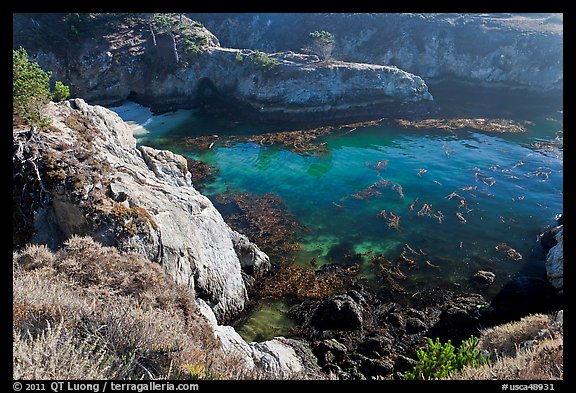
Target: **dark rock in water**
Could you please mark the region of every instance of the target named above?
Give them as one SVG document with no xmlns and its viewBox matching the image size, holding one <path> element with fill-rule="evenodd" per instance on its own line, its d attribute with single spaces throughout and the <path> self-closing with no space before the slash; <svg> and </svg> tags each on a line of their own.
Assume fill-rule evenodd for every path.
<svg viewBox="0 0 576 393">
<path fill-rule="evenodd" d="M 347 348 L 341 343 L 334 339 L 329 339 L 316 343 L 312 353 L 318 358 L 320 363 L 325 365 L 332 364 L 336 361 L 341 361 L 347 353 Z"/>
<path fill-rule="evenodd" d="M 509 281 L 493 299 L 490 305 L 490 311 L 486 317 L 493 323 L 502 323 L 517 319 L 532 313 L 549 313 L 551 309 L 560 309 L 561 305 L 557 296 L 556 291 L 552 285 L 543 279 L 522 276 L 518 276 Z"/>
<path fill-rule="evenodd" d="M 361 328 L 363 322 L 362 309 L 349 295 L 338 295 L 325 301 L 317 308 L 312 317 L 311 324 L 319 330 L 342 330 L 351 331 Z"/>
<path fill-rule="evenodd" d="M 416 366 L 417 362 L 417 361 L 411 358 L 407 357 L 403 355 L 398 355 L 394 364 L 394 367 L 396 371 L 403 372 L 410 371 Z"/>
<path fill-rule="evenodd" d="M 495 275 L 493 272 L 482 270 L 478 270 L 471 278 L 473 282 L 479 286 L 480 287 L 485 289 L 485 288 L 489 287 L 493 283 L 495 279 Z"/>
<path fill-rule="evenodd" d="M 546 231 L 540 235 L 540 241 L 541 245 L 545 251 L 549 251 L 552 247 L 556 246 L 557 244 L 556 236 L 561 227 L 559 226 L 554 228 L 553 228 Z"/>
<path fill-rule="evenodd" d="M 398 312 L 393 312 L 395 313 L 390 313 L 387 318 L 387 321 L 393 326 L 399 328 L 404 329 L 406 324 L 404 318 L 402 314 Z"/>
<path fill-rule="evenodd" d="M 556 240 L 557 244 L 548 251 L 545 266 L 548 280 L 555 289 L 559 291 L 559 293 L 563 293 L 563 261 L 564 257 L 563 238 L 563 225 L 559 228 L 561 228 L 556 235 Z"/>
</svg>

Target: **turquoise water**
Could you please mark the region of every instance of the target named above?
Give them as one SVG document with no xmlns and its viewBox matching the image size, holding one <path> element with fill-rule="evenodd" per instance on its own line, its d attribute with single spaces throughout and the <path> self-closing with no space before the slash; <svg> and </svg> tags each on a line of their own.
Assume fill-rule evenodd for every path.
<svg viewBox="0 0 576 393">
<path fill-rule="evenodd" d="M 330 262 L 347 263 L 346 255 L 366 252 L 383 253 L 393 262 L 409 246 L 423 255 L 415 257 L 416 263 L 406 272 L 410 279 L 401 284 L 410 291 L 433 287 L 459 287 L 463 291 L 470 289 L 469 277 L 479 269 L 496 272 L 496 281 L 485 294 L 492 297 L 515 273 L 544 277 L 544 255 L 536 236 L 554 222 L 554 216 L 563 211 L 563 152 L 538 150 L 532 143 L 562 139 L 562 113 L 552 113 L 545 117 L 529 119 L 528 132 L 519 134 L 493 134 L 471 130 L 456 131 L 399 129 L 392 124 L 339 130 L 321 140 L 327 143 L 328 153 L 314 156 L 299 155 L 280 147 L 263 147 L 255 143 L 237 143 L 226 147 L 216 143 L 211 149 L 201 152 L 185 148 L 181 142 L 183 137 L 199 135 L 243 135 L 269 130 L 250 125 L 203 119 L 190 112 L 180 112 L 176 123 L 171 125 L 169 116 L 149 121 L 138 143 L 171 150 L 220 168 L 217 178 L 202 190 L 211 198 L 223 192 L 275 193 L 283 199 L 291 213 L 308 228 L 300 240 L 303 250 L 294 255 L 298 263 L 307 264 L 313 256 L 321 264 Z M 502 241 L 519 252 L 523 259 L 514 260 L 495 248 Z M 376 215 L 383 210 L 400 217 L 399 228 L 389 228 L 387 221 Z M 375 274 L 364 257 L 362 274 L 369 278 Z M 431 215 L 418 215 L 425 202 L 430 206 Z M 408 207 L 417 199 L 413 211 Z M 365 191 L 372 185 L 373 194 Z"/>
</svg>

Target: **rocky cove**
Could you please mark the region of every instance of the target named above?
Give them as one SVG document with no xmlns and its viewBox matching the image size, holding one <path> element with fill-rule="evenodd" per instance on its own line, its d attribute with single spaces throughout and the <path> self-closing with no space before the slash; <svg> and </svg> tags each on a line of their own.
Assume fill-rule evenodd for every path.
<svg viewBox="0 0 576 393">
<path fill-rule="evenodd" d="M 563 259 L 561 226 L 544 237 L 549 250 L 548 275 L 553 285 L 528 276 L 519 276 L 504 285 L 499 294 L 488 299 L 480 291 L 428 290 L 410 292 L 408 302 L 398 293 L 377 290 L 353 275 L 338 291 L 315 298 L 304 296 L 289 311 L 298 324 L 292 339 L 282 338 L 248 343 L 230 326 L 257 295 L 253 288 L 272 268 L 269 257 L 252 240 L 229 227 L 211 202 L 193 184 L 189 157 L 137 144 L 129 127 L 114 113 L 93 103 L 111 106 L 132 99 L 158 112 L 194 107 L 210 115 L 268 123 L 279 122 L 317 126 L 386 118 L 404 119 L 408 128 L 436 128 L 438 124 L 418 123 L 419 119 L 448 113 L 437 102 L 425 80 L 447 74 L 439 66 L 436 74 L 419 77 L 421 68 L 390 61 L 340 57 L 347 61 L 322 61 L 316 56 L 299 54 L 292 46 L 270 55 L 277 65 L 270 70 L 251 60 L 263 47 L 244 49 L 222 48 L 217 38 L 200 23 L 181 15 L 182 34 L 159 33 L 153 38 L 147 23 L 138 18 L 109 25 L 96 18 L 77 45 L 50 46 L 37 44 L 36 36 L 49 26 L 56 42 L 68 41 L 55 15 L 21 15 L 15 15 L 15 44 L 27 46 L 41 65 L 72 86 L 76 99 L 60 104 L 50 104 L 46 113 L 53 120 L 50 132 L 17 131 L 14 135 L 15 172 L 35 180 L 39 162 L 42 175 L 29 194 L 15 192 L 15 206 L 26 206 L 17 217 L 13 243 L 44 243 L 55 249 L 73 235 L 88 235 L 100 243 L 143 256 L 160 265 L 174 281 L 187 287 L 225 353 L 240 357 L 247 369 L 258 369 L 269 377 L 361 379 L 379 376 L 393 378 L 413 367 L 415 354 L 424 337 L 461 340 L 480 328 L 517 319 L 534 312 L 549 312 L 560 309 L 563 271 L 558 261 Z M 514 73 L 492 73 L 493 78 L 478 78 L 501 87 L 508 83 L 542 93 L 561 88 L 561 72 L 548 69 L 549 77 L 526 84 Z M 399 183 L 382 181 L 336 201 L 336 208 L 381 194 L 386 187 L 396 193 Z M 172 51 L 184 44 L 188 30 L 205 37 L 202 54 Z M 388 280 L 396 280 L 404 273 L 397 266 L 374 254 L 372 262 Z M 342 275 L 338 265 L 326 264 L 308 278 L 316 282 Z M 510 128 L 510 122 L 455 122 L 467 126 Z M 494 279 L 489 272 L 479 270 L 475 276 L 481 287 Z M 366 166 L 369 171 L 383 172 L 387 164 L 379 161 Z M 411 260 L 425 252 L 408 247 L 404 255 Z M 274 134 L 256 139 L 262 146 L 275 143 Z M 203 151 L 210 151 L 220 141 L 209 141 Z M 511 246 L 502 245 L 499 250 L 514 256 Z M 480 173 L 477 180 L 490 182 L 490 178 Z M 354 133 L 355 125 L 343 129 Z"/>
</svg>

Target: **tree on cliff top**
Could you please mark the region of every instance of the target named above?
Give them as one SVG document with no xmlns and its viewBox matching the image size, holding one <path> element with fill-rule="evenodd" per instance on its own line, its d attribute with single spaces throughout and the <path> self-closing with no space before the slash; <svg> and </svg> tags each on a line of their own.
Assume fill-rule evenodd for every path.
<svg viewBox="0 0 576 393">
<path fill-rule="evenodd" d="M 51 72 L 46 72 L 35 62 L 31 62 L 25 49 L 21 47 L 13 52 L 13 111 L 24 120 L 27 124 L 41 128 L 49 126 L 49 119 L 43 118 L 41 111 L 43 107 L 51 98 L 58 102 L 68 98 L 70 89 L 59 81 L 56 82 L 55 91 L 52 93 L 50 89 L 50 84 Z"/>
<path fill-rule="evenodd" d="M 46 72 L 36 63 L 29 60 L 26 50 L 21 47 L 17 50 L 13 50 L 13 111 L 32 126 L 44 127 L 48 125 L 48 120 L 43 118 L 41 114 L 41 109 L 50 100 L 50 90 L 49 81 L 52 74 Z"/>
<path fill-rule="evenodd" d="M 321 30 L 323 31 L 314 31 L 309 34 L 310 43 L 310 47 L 305 49 L 309 52 L 316 54 L 324 60 L 329 60 L 331 56 L 333 49 L 335 41 L 333 34 L 327 31 Z"/>
</svg>

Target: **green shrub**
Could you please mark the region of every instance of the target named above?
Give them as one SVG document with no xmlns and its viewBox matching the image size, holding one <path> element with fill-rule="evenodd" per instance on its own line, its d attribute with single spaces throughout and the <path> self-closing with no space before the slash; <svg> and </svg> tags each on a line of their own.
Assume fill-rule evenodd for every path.
<svg viewBox="0 0 576 393">
<path fill-rule="evenodd" d="M 153 17 L 154 23 L 158 29 L 162 30 L 160 31 L 165 31 L 169 30 L 177 24 L 179 22 L 175 21 L 172 17 L 172 14 L 168 13 L 157 13 L 153 15 Z"/>
<path fill-rule="evenodd" d="M 54 89 L 52 96 L 53 101 L 58 102 L 65 100 L 70 96 L 70 91 L 69 87 L 65 85 L 61 82 L 60 81 L 56 81 Z"/>
<path fill-rule="evenodd" d="M 188 53 L 199 54 L 203 53 L 203 49 L 200 47 L 193 41 L 189 39 L 185 39 L 184 42 L 184 51 Z"/>
<path fill-rule="evenodd" d="M 235 60 L 239 62 L 243 62 L 244 58 L 241 53 L 242 52 L 237 52 L 235 56 Z"/>
<path fill-rule="evenodd" d="M 77 38 L 82 36 L 85 32 L 86 23 L 87 23 L 89 19 L 89 15 L 86 13 L 67 13 L 65 16 L 65 20 L 68 26 L 68 35 L 72 38 Z"/>
<path fill-rule="evenodd" d="M 406 372 L 405 379 L 414 380 L 446 379 L 451 375 L 461 370 L 466 366 L 476 367 L 489 362 L 488 357 L 483 356 L 478 348 L 479 338 L 472 336 L 466 340 L 463 340 L 457 351 L 449 339 L 447 343 L 442 344 L 437 337 L 435 342 L 429 338 L 427 348 L 422 348 L 417 351 L 418 361 L 412 372 Z"/>
<path fill-rule="evenodd" d="M 257 65 L 267 71 L 271 70 L 277 66 L 278 62 L 277 60 L 270 58 L 268 54 L 263 52 L 258 51 L 254 51 L 250 57 L 250 59 L 252 63 Z"/>
<path fill-rule="evenodd" d="M 327 31 L 321 30 L 323 31 L 316 31 L 309 33 L 310 44 L 310 48 L 307 48 L 306 52 L 307 51 L 314 53 L 321 57 L 322 59 L 326 60 L 330 59 L 333 49 L 335 42 L 333 34 Z"/>
</svg>

